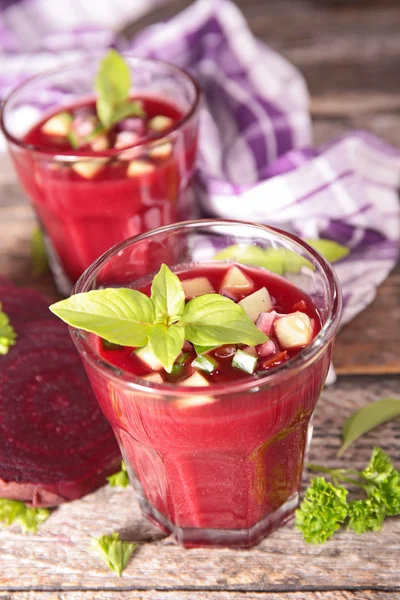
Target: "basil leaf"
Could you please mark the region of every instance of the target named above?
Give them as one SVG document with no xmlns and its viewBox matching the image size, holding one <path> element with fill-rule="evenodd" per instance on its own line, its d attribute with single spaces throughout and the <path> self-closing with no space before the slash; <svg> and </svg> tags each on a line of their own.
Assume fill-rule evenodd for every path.
<svg viewBox="0 0 400 600">
<path fill-rule="evenodd" d="M 396 418 L 400 416 L 400 399 L 384 398 L 370 403 L 354 413 L 347 419 L 343 426 L 342 433 L 343 443 L 339 450 L 337 455 L 341 456 L 353 442 L 363 435 L 379 425 Z"/>
<path fill-rule="evenodd" d="M 0 304 L 0 355 L 4 355 L 7 354 L 11 346 L 15 345 L 17 337 L 17 334 L 13 327 L 10 323 L 9 318 L 6 313 L 3 312 L 1 302 Z"/>
<path fill-rule="evenodd" d="M 95 80 L 95 88 L 97 95 L 97 113 L 100 120 L 107 130 L 112 124 L 114 110 L 119 104 L 123 104 L 128 99 L 131 81 L 130 69 L 121 55 L 113 49 L 110 49 L 101 61 Z"/>
<path fill-rule="evenodd" d="M 169 327 L 164 324 L 156 324 L 151 329 L 149 333 L 149 343 L 152 351 L 162 364 L 167 373 L 171 373 L 174 362 L 181 352 L 184 343 L 185 335 L 185 329 L 179 325 L 170 325 Z"/>
<path fill-rule="evenodd" d="M 34 508 L 28 507 L 23 503 L 24 502 L 0 498 L 0 521 L 8 525 L 18 522 L 23 533 L 30 532 L 36 533 L 37 529 L 37 526 L 44 521 L 50 516 L 50 511 L 42 508 Z"/>
<path fill-rule="evenodd" d="M 144 346 L 148 340 L 149 330 L 155 321 L 155 312 L 153 302 L 149 297 L 138 291 L 127 288 L 109 288 L 100 290 L 95 290 L 74 295 L 67 299 L 57 302 L 49 307 L 51 311 L 64 321 L 70 325 L 98 335 L 113 343 L 125 346 Z"/>
<path fill-rule="evenodd" d="M 114 532 L 110 535 L 104 535 L 96 539 L 92 539 L 91 547 L 98 551 L 101 557 L 111 570 L 115 572 L 119 576 L 121 576 L 123 570 L 126 566 L 132 554 L 138 546 L 138 544 L 120 540 L 119 534 Z"/>
<path fill-rule="evenodd" d="M 350 251 L 348 247 L 342 245 L 334 241 L 326 239 L 306 239 L 305 241 L 324 257 L 328 261 L 332 263 L 336 262 L 342 259 L 348 255 Z"/>
<path fill-rule="evenodd" d="M 155 309 L 156 319 L 167 325 L 179 319 L 183 314 L 185 303 L 185 294 L 179 277 L 171 272 L 167 266 L 163 264 L 158 273 L 154 278 L 152 283 L 151 294 Z"/>
<path fill-rule="evenodd" d="M 49 267 L 45 245 L 42 230 L 37 226 L 32 233 L 31 242 L 31 249 L 32 271 L 34 276 L 38 277 L 48 272 L 49 271 Z"/>
<path fill-rule="evenodd" d="M 229 299 L 217 294 L 206 294 L 188 301 L 181 322 L 185 327 L 185 338 L 196 345 L 207 346 L 235 343 L 243 343 L 251 346 L 267 341 L 267 336 L 259 330 L 247 316 L 241 307 Z"/>
</svg>

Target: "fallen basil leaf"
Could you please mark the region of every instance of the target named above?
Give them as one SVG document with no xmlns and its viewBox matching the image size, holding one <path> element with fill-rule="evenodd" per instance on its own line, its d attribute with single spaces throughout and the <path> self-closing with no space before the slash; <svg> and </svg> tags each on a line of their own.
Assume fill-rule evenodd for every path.
<svg viewBox="0 0 400 600">
<path fill-rule="evenodd" d="M 132 554 L 137 549 L 138 544 L 120 540 L 119 534 L 114 532 L 110 535 L 104 535 L 97 539 L 93 538 L 91 543 L 91 547 L 98 552 L 103 560 L 108 566 L 113 571 L 119 576 L 121 576 L 123 570 L 126 566 Z"/>
<path fill-rule="evenodd" d="M 354 413 L 347 419 L 343 426 L 342 433 L 343 442 L 337 454 L 338 457 L 342 455 L 353 442 L 363 435 L 379 425 L 396 418 L 400 416 L 400 399 L 384 398 L 370 403 Z"/>
<path fill-rule="evenodd" d="M 37 526 L 44 521 L 50 516 L 50 512 L 48 509 L 40 508 L 34 508 L 26 506 L 25 503 L 18 501 L 0 498 L 0 521 L 3 522 L 7 525 L 11 525 L 18 522 L 23 533 L 31 532 L 35 533 L 37 530 Z"/>
<path fill-rule="evenodd" d="M 31 241 L 31 249 L 32 271 L 34 276 L 38 277 L 48 272 L 49 268 L 43 233 L 41 229 L 38 227 L 33 230 Z"/>
</svg>

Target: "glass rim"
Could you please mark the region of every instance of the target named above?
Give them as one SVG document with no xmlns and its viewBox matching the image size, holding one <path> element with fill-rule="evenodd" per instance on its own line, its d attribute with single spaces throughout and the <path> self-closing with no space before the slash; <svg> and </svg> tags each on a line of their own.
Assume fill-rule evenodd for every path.
<svg viewBox="0 0 400 600">
<path fill-rule="evenodd" d="M 52 153 L 44 147 L 26 143 L 9 132 L 5 123 L 5 115 L 9 102 L 13 99 L 14 95 L 18 93 L 25 87 L 43 78 L 58 74 L 63 70 L 77 68 L 81 65 L 87 65 L 88 60 L 101 58 L 104 54 L 96 53 L 79 60 L 70 61 L 56 67 L 44 70 L 29 77 L 12 89 L 6 96 L 1 106 L 0 113 L 0 130 L 8 142 L 28 151 L 50 156 L 55 160 L 60 156 L 62 160 L 80 158 L 93 159 L 99 157 L 113 157 L 136 148 L 138 149 L 156 146 L 165 143 L 166 138 L 175 137 L 179 131 L 196 113 L 200 105 L 201 89 L 195 78 L 185 70 L 174 64 L 160 59 L 139 57 L 123 52 L 122 56 L 132 63 L 155 63 L 170 69 L 187 79 L 193 85 L 195 96 L 190 107 L 184 115 L 167 133 L 152 140 L 145 141 L 121 148 L 92 152 L 84 151 L 57 150 L 57 152 Z"/>
<path fill-rule="evenodd" d="M 158 228 L 137 236 L 129 238 L 114 246 L 95 261 L 81 276 L 75 285 L 72 293 L 84 292 L 89 281 L 108 260 L 130 245 L 163 233 L 185 228 L 194 229 L 213 225 L 230 226 L 247 226 L 259 230 L 265 230 L 288 240 L 307 252 L 322 269 L 331 292 L 331 303 L 329 315 L 321 329 L 309 345 L 287 361 L 276 367 L 269 374 L 255 378 L 247 378 L 230 383 L 212 384 L 208 387 L 182 386 L 175 384 L 149 382 L 128 372 L 114 366 L 102 358 L 87 341 L 88 333 L 70 326 L 70 333 L 79 352 L 84 355 L 94 369 L 98 370 L 117 383 L 143 394 L 178 397 L 197 396 L 221 396 L 234 393 L 249 391 L 253 388 L 278 384 L 281 380 L 292 376 L 303 370 L 318 358 L 332 340 L 340 321 L 342 305 L 342 295 L 339 280 L 333 268 L 320 254 L 304 241 L 292 234 L 274 227 L 242 221 L 221 219 L 202 219 L 193 221 L 186 221 Z"/>
</svg>

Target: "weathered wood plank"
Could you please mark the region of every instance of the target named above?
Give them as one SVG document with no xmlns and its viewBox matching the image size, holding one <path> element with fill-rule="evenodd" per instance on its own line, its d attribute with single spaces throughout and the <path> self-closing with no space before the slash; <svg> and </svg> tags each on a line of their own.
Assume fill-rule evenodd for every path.
<svg viewBox="0 0 400 600">
<path fill-rule="evenodd" d="M 400 519 L 392 519 L 385 524 L 383 533 L 357 536 L 349 532 L 341 533 L 324 546 L 312 546 L 305 544 L 293 526 L 284 527 L 251 551 L 214 550 L 204 549 L 183 550 L 171 538 L 163 538 L 157 529 L 142 519 L 130 489 L 113 489 L 108 486 L 80 500 L 61 507 L 41 526 L 38 535 L 21 535 L 16 526 L 0 531 L 0 590 L 130 590 L 235 591 L 288 593 L 292 591 L 346 590 L 355 591 L 359 587 L 384 591 L 392 588 L 399 594 L 398 559 Z M 314 439 L 309 459 L 329 465 L 348 464 L 361 467 L 367 460 L 373 445 L 378 444 L 393 454 L 394 461 L 400 462 L 398 451 L 398 421 L 382 426 L 357 443 L 340 462 L 335 457 L 340 441 L 340 428 L 347 416 L 355 409 L 382 396 L 393 396 L 400 391 L 400 378 L 359 378 L 356 387 L 352 378 L 343 378 L 334 386 L 324 391 L 316 413 Z M 109 572 L 99 559 L 88 551 L 91 537 L 114 531 L 120 532 L 121 537 L 143 542 L 120 579 Z"/>
<path fill-rule="evenodd" d="M 368 590 L 363 591 L 359 590 L 355 592 L 344 591 L 305 592 L 285 593 L 273 593 L 211 592 L 179 592 L 179 600 L 394 600 L 399 596 L 394 592 L 383 592 Z M 177 591 L 170 592 L 154 591 L 146 592 L 131 590 L 132 591 L 80 592 L 18 592 L 0 593 L 0 600 L 110 600 L 110 593 L 113 600 L 177 600 Z"/>
</svg>

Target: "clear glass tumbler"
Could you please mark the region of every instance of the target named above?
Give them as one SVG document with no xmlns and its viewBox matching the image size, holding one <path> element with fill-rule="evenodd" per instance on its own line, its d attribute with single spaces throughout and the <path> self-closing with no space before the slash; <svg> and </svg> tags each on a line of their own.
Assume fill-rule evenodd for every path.
<svg viewBox="0 0 400 600">
<path fill-rule="evenodd" d="M 289 259 L 281 274 L 307 293 L 318 310 L 322 328 L 307 348 L 266 375 L 199 388 L 145 381 L 104 361 L 96 351 L 92 335 L 72 328 L 71 334 L 82 359 L 100 405 L 116 434 L 129 475 L 143 513 L 185 546 L 217 546 L 250 547 L 292 517 L 297 506 L 304 459 L 311 436 L 311 419 L 328 371 L 334 337 L 341 314 L 341 291 L 333 269 L 317 252 L 293 235 L 268 227 L 232 221 L 206 220 L 182 223 L 162 228 L 121 243 L 106 253 L 85 272 L 74 289 L 75 293 L 106 287 L 121 286 L 140 288 L 150 280 L 164 262 L 172 269 L 179 270 L 210 263 L 217 252 L 235 243 L 283 250 Z M 290 266 L 290 257 L 306 259 L 298 272 Z M 203 401 L 207 389 L 207 402 Z"/>
<path fill-rule="evenodd" d="M 131 70 L 133 84 L 131 97 L 169 103 L 183 116 L 165 136 L 146 140 L 129 147 L 92 152 L 72 150 L 50 152 L 47 148 L 26 143 L 26 137 L 33 127 L 54 113 L 68 107 L 94 100 L 94 80 L 101 58 L 96 56 L 36 76 L 23 83 L 12 92 L 4 102 L 1 121 L 1 126 L 21 184 L 33 205 L 44 233 L 51 266 L 60 292 L 66 296 L 70 293 L 72 285 L 90 264 L 113 245 L 127 238 L 158 227 L 193 217 L 193 194 L 189 185 L 194 169 L 197 146 L 199 91 L 197 83 L 183 70 L 162 61 L 124 56 Z"/>
</svg>

